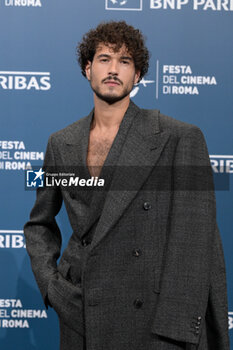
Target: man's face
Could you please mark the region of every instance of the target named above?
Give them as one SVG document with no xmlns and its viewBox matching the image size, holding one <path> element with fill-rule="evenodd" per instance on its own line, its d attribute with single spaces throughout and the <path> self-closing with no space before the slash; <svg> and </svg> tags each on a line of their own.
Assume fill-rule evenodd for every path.
<svg viewBox="0 0 233 350">
<path fill-rule="evenodd" d="M 98 46 L 92 62 L 89 61 L 86 67 L 86 75 L 95 94 L 102 100 L 110 104 L 114 103 L 121 100 L 131 93 L 134 84 L 136 84 L 140 76 L 140 72 L 136 72 L 134 62 L 132 56 L 127 51 L 125 45 L 122 46 L 119 51 L 115 53 L 111 48 L 112 47 L 102 44 Z"/>
</svg>

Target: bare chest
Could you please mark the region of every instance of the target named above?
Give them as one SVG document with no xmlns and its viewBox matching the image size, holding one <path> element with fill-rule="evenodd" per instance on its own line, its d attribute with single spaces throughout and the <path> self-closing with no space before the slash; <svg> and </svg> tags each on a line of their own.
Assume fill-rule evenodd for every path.
<svg viewBox="0 0 233 350">
<path fill-rule="evenodd" d="M 89 172 L 92 176 L 99 176 L 102 167 L 106 159 L 111 147 L 115 137 L 115 135 L 112 135 L 106 138 L 102 138 L 90 135 L 88 148 L 87 157 L 87 165 Z"/>
</svg>

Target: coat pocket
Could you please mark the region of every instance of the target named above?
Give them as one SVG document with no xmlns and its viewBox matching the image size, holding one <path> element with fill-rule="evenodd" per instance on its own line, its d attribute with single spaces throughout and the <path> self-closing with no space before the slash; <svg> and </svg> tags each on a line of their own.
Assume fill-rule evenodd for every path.
<svg viewBox="0 0 233 350">
<path fill-rule="evenodd" d="M 49 282 L 48 289 L 48 297 L 54 309 L 62 321 L 67 324 L 67 326 L 84 336 L 83 306 L 82 289 L 78 286 L 73 285 L 70 281 L 67 280 L 68 272 L 69 274 L 70 265 L 67 261 L 63 260 L 58 266 L 58 273 L 56 278 L 52 278 Z"/>
<path fill-rule="evenodd" d="M 71 266 L 69 262 L 64 259 L 61 259 L 57 267 L 58 272 L 62 275 L 63 278 L 71 282 L 70 272 Z"/>
</svg>

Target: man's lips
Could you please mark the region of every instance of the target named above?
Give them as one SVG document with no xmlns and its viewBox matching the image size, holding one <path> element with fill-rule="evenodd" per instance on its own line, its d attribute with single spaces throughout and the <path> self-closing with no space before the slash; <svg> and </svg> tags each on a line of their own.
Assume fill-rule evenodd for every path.
<svg viewBox="0 0 233 350">
<path fill-rule="evenodd" d="M 106 81 L 103 83 L 115 86 L 116 85 L 120 85 L 120 83 L 116 81 L 108 81 L 110 80 Z"/>
</svg>

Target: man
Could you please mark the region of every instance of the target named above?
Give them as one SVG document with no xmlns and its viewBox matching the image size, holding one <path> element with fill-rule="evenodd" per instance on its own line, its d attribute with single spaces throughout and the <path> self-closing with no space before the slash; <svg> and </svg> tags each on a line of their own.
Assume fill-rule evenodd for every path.
<svg viewBox="0 0 233 350">
<path fill-rule="evenodd" d="M 43 168 L 45 172 L 72 169 L 81 177 L 102 177 L 108 185 L 104 190 L 57 186 L 37 189 L 37 198 L 30 217 L 24 228 L 27 248 L 35 276 L 46 306 L 51 305 L 59 315 L 61 338 L 61 349 L 116 350 L 168 350 L 172 349 L 229 350 L 225 267 L 221 242 L 216 219 L 212 174 L 206 144 L 202 133 L 198 127 L 163 115 L 156 110 L 142 110 L 132 102 L 129 95 L 133 87 L 147 73 L 149 56 L 141 32 L 126 23 L 111 21 L 100 25 L 86 34 L 78 48 L 78 55 L 83 74 L 89 81 L 94 94 L 94 108 L 88 116 L 51 135 L 48 142 Z M 73 234 L 57 266 L 61 245 L 61 234 L 55 219 L 64 201 L 73 230 Z"/>
</svg>

